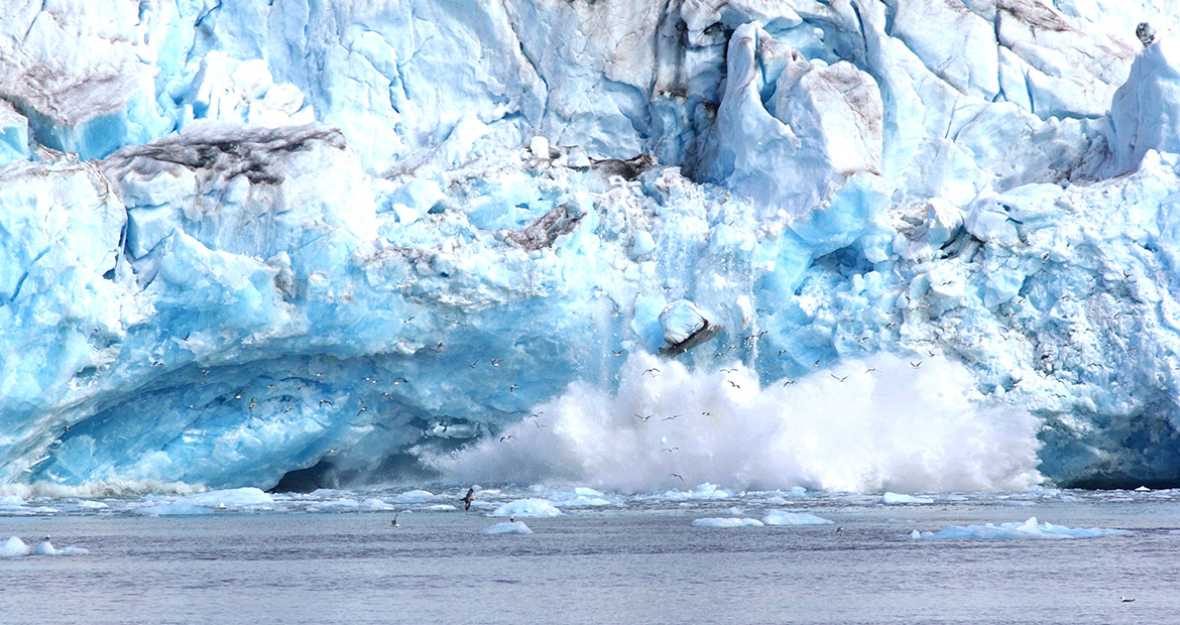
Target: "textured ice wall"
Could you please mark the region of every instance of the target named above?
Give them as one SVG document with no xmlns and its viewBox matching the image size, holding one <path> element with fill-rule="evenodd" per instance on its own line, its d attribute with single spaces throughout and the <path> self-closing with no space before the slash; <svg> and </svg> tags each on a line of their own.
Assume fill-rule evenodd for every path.
<svg viewBox="0 0 1180 625">
<path fill-rule="evenodd" d="M 1037 481 L 1028 436 L 1017 442 L 992 407 L 1025 408 L 1047 425 L 1039 434 L 1041 472 L 1065 484 L 1175 483 L 1179 479 L 1175 280 L 1176 114 L 1175 6 L 1103 2 L 666 2 L 337 2 L 320 3 L 16 2 L 0 12 L 0 270 L 0 477 L 7 481 L 177 480 L 212 485 L 272 485 L 293 469 L 388 478 L 508 426 L 558 395 L 575 380 L 609 394 L 643 384 L 623 363 L 632 352 L 675 353 L 688 366 L 683 393 L 740 362 L 766 386 L 878 352 L 952 361 L 970 371 L 980 427 L 1008 444 L 1003 475 L 907 470 L 902 460 L 871 476 L 822 479 L 769 462 L 754 476 L 720 465 L 712 481 L 849 488 L 1011 488 Z M 1160 41 L 1145 49 L 1134 36 L 1134 24 L 1154 19 Z M 864 409 L 895 425 L 897 406 L 888 402 Z M 979 452 L 962 466 L 983 466 L 991 453 Z M 669 479 L 657 463 L 650 487 Z"/>
</svg>

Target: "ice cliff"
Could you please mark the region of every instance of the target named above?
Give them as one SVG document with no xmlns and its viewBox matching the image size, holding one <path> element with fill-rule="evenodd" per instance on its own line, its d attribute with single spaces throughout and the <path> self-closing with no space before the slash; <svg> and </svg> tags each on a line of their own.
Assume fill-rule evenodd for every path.
<svg viewBox="0 0 1180 625">
<path fill-rule="evenodd" d="M 280 2 L 15 0 L 0 11 L 0 483 L 185 482 L 212 486 L 300 487 L 343 479 L 394 479 L 428 471 L 478 479 L 576 478 L 630 491 L 678 485 L 683 478 L 742 486 L 885 490 L 1022 488 L 1048 478 L 1063 486 L 1180 485 L 1180 209 L 1180 41 L 1169 34 L 1180 13 L 1171 3 L 1104 0 L 780 0 L 433 0 Z M 1148 46 L 1134 36 L 1144 20 L 1159 32 Z"/>
</svg>

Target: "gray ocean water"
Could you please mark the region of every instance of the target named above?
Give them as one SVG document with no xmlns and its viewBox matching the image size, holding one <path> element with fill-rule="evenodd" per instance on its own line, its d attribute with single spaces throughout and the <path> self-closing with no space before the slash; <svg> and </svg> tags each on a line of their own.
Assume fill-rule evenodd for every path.
<svg viewBox="0 0 1180 625">
<path fill-rule="evenodd" d="M 0 541 L 16 535 L 31 546 L 48 533 L 57 547 L 72 545 L 90 550 L 84 555 L 0 557 L 0 623 L 650 623 L 1180 623 L 1180 492 L 1096 493 L 1053 491 L 1051 496 L 963 496 L 923 505 L 884 505 L 867 496 L 809 496 L 766 507 L 766 496 L 705 501 L 629 498 L 610 506 L 566 510 L 562 517 L 524 519 L 534 532 L 528 535 L 484 535 L 481 530 L 505 519 L 487 517 L 488 507 L 435 512 L 406 506 L 380 511 L 323 512 L 314 507 L 229 510 L 195 516 L 145 516 L 121 513 L 118 500 L 105 509 L 69 511 L 68 501 L 49 514 L 50 500 L 35 502 L 44 513 L 0 517 Z M 935 531 L 950 525 L 1019 522 L 1033 516 L 1062 526 L 1131 529 L 1133 535 L 1048 540 L 915 540 L 912 530 Z M 755 516 L 770 508 L 817 514 L 834 522 L 827 525 L 725 528 L 691 526 L 698 517 Z M 323 499 L 348 497 L 337 491 Z"/>
</svg>

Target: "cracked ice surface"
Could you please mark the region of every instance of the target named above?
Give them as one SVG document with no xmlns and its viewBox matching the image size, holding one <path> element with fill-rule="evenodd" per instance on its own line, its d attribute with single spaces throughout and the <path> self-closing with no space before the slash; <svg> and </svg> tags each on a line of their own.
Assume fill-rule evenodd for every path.
<svg viewBox="0 0 1180 625">
<path fill-rule="evenodd" d="M 559 476 L 629 491 L 675 486 L 676 474 L 733 487 L 939 490 L 1021 488 L 1047 477 L 1064 484 L 1176 483 L 1180 478 L 1176 256 L 1180 48 L 1170 34 L 1179 12 L 1168 3 L 1091 0 L 907 3 L 887 1 L 433 2 L 189 2 L 16 2 L 0 12 L 0 481 L 75 484 L 128 481 L 269 487 L 297 469 L 309 480 L 399 478 L 430 470 L 514 480 Z M 1160 34 L 1146 49 L 1134 36 L 1134 25 L 1150 19 Z M 675 403 L 707 419 L 673 418 Z M 855 431 L 853 458 L 839 444 Z M 872 383 L 869 368 L 896 383 Z"/>
</svg>

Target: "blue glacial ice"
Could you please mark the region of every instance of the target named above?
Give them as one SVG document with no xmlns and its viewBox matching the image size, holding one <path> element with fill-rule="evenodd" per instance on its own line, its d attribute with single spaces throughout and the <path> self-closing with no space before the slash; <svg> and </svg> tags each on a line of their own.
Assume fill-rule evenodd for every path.
<svg viewBox="0 0 1180 625">
<path fill-rule="evenodd" d="M 911 3 L 888 1 L 479 2 L 144 2 L 89 5 L 16 0 L 0 24 L 0 482 L 71 486 L 183 483 L 204 488 L 298 488 L 429 475 L 483 482 L 561 479 L 619 492 L 673 489 L 709 481 L 726 488 L 931 491 L 1017 489 L 1040 483 L 1097 486 L 1180 484 L 1180 308 L 1176 276 L 1180 186 L 1180 43 L 1170 34 L 1180 15 L 1173 3 L 1104 0 Z M 1160 33 L 1145 47 L 1133 33 L 1142 20 Z"/>
</svg>

